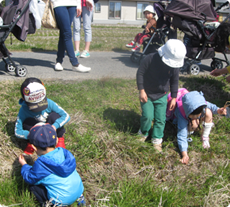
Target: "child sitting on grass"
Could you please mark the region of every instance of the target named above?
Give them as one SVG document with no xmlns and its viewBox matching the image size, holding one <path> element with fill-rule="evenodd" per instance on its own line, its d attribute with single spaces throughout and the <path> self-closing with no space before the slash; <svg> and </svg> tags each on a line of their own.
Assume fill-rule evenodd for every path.
<svg viewBox="0 0 230 207">
<path fill-rule="evenodd" d="M 152 5 L 148 5 L 145 9 L 143 13 L 144 13 L 145 17 L 147 20 L 145 28 L 145 31 L 143 33 L 139 33 L 135 36 L 134 41 L 128 44 L 126 44 L 126 47 L 130 48 L 134 48 L 131 50 L 135 52 L 137 51 L 140 51 L 140 48 L 143 43 L 145 37 L 151 37 L 151 33 L 152 35 L 154 31 L 155 30 L 150 27 L 152 27 L 156 28 L 157 24 L 156 19 L 156 14 L 155 10 Z"/>
<path fill-rule="evenodd" d="M 177 106 L 174 113 L 173 123 L 177 124 L 177 140 L 178 144 L 182 157 L 180 160 L 183 164 L 188 164 L 189 160 L 188 152 L 188 142 L 187 138 L 189 134 L 191 134 L 198 128 L 200 123 L 204 124 L 203 125 L 203 130 L 201 138 L 203 147 L 208 149 L 210 146 L 209 139 L 209 135 L 213 126 L 213 114 L 226 115 L 226 108 L 220 108 L 213 104 L 205 100 L 202 92 L 195 91 L 189 92 L 185 89 L 188 93 L 181 93 L 182 89 L 178 89 Z M 168 98 L 170 104 L 169 95 Z"/>
<path fill-rule="evenodd" d="M 19 162 L 22 166 L 21 170 L 21 174 L 26 183 L 30 184 L 29 189 L 35 196 L 37 200 L 41 206 L 46 206 L 46 203 L 50 202 L 56 206 L 65 206 L 70 205 L 77 200 L 79 206 L 85 206 L 85 203 L 83 193 L 84 189 L 82 181 L 79 175 L 76 170 L 76 161 L 73 155 L 67 150 L 61 147 L 55 148 L 56 143 L 57 145 L 57 136 L 56 132 L 53 127 L 49 124 L 38 124 L 32 127 L 28 136 L 29 141 L 37 154 L 38 158 L 35 162 L 33 166 L 28 165 L 23 155 L 19 155 Z"/>
<path fill-rule="evenodd" d="M 64 138 L 63 136 L 65 132 L 64 126 L 70 119 L 70 118 L 67 112 L 61 108 L 58 104 L 51 100 L 47 98 L 46 93 L 46 89 L 42 81 L 36 78 L 28 78 L 21 84 L 21 92 L 22 98 L 18 101 L 21 107 L 18 114 L 17 119 L 15 126 L 15 134 L 17 138 L 28 139 L 29 130 L 36 124 L 40 122 L 47 123 L 51 124 L 54 129 L 57 133 L 58 138 L 58 142 L 57 147 L 61 147 L 65 148 Z M 29 154 L 33 154 L 34 151 L 29 142 L 23 153 Z"/>
</svg>

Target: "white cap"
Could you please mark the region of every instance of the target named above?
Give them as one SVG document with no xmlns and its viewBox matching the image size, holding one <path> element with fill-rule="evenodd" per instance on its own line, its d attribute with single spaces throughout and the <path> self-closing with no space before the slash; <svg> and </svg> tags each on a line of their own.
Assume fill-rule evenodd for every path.
<svg viewBox="0 0 230 207">
<path fill-rule="evenodd" d="M 161 57 L 162 57 L 162 61 L 167 65 L 174 68 L 178 68 L 183 66 L 184 64 L 184 60 L 187 50 L 186 52 L 186 48 L 183 42 L 179 40 L 175 39 L 170 39 L 162 46 L 158 49 L 158 52 Z"/>
<path fill-rule="evenodd" d="M 148 5 L 148 7 L 147 5 L 143 12 L 144 14 L 145 11 L 149 11 L 151 13 L 156 14 L 156 12 L 153 6 L 152 5 Z"/>
</svg>

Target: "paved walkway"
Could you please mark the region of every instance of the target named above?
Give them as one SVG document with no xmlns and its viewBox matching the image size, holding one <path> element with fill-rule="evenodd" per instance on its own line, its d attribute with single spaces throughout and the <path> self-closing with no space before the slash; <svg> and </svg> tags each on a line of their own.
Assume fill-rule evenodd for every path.
<svg viewBox="0 0 230 207">
<path fill-rule="evenodd" d="M 92 68 L 91 73 L 80 73 L 73 70 L 69 61 L 68 57 L 66 56 L 63 63 L 64 70 L 59 72 L 58 72 L 53 69 L 56 58 L 56 52 L 13 52 L 11 56 L 17 65 L 22 65 L 26 67 L 28 71 L 27 77 L 35 77 L 43 79 L 47 79 L 78 80 L 107 78 L 107 77 L 114 78 L 122 78 L 135 79 L 138 66 L 138 64 L 132 62 L 130 59 L 131 52 L 91 52 L 91 57 L 86 59 L 82 58 L 79 58 L 79 62 L 84 65 Z M 7 80 L 19 80 L 24 79 L 16 76 L 15 77 L 15 73 L 9 73 L 5 72 L 5 64 L 2 60 L 0 63 L 0 81 Z M 209 73 L 211 70 L 210 65 L 211 59 L 207 60 L 202 60 L 201 73 Z M 223 59 L 223 54 L 217 54 L 216 56 Z M 230 59 L 230 55 L 228 55 L 229 60 Z"/>
</svg>

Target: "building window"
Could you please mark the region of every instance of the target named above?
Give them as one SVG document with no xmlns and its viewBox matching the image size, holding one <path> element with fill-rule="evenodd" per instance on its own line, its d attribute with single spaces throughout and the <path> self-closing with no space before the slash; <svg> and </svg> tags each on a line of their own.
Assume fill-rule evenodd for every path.
<svg viewBox="0 0 230 207">
<path fill-rule="evenodd" d="M 149 3 L 145 2 L 146 3 L 137 3 L 137 19 L 145 19 L 145 17 L 143 13 L 143 12 L 147 5 L 148 7 Z"/>
<path fill-rule="evenodd" d="M 121 2 L 109 2 L 109 18 L 111 18 L 120 19 L 121 17 Z"/>
<path fill-rule="evenodd" d="M 96 13 L 100 13 L 101 11 L 101 4 L 100 3 L 96 3 L 95 6 L 95 10 L 94 8 L 95 12 Z"/>
</svg>

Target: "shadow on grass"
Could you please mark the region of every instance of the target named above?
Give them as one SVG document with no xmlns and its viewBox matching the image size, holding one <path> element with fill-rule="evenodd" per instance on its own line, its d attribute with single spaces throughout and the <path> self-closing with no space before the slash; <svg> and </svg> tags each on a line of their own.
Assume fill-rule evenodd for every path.
<svg viewBox="0 0 230 207">
<path fill-rule="evenodd" d="M 124 132 L 128 132 L 134 134 L 132 133 L 137 133 L 138 130 L 140 125 L 140 115 L 133 111 L 123 110 L 109 108 L 104 111 L 103 116 L 104 120 L 108 120 L 106 121 L 110 122 L 110 126 L 114 127 L 118 130 Z"/>
<path fill-rule="evenodd" d="M 190 91 L 194 91 L 194 90 L 198 91 L 202 91 L 206 100 L 207 101 L 208 101 L 215 104 L 220 107 L 224 106 L 225 102 L 230 99 L 230 95 L 226 90 L 227 83 L 221 78 L 222 79 L 215 79 L 214 77 L 210 76 L 200 76 L 196 77 L 192 76 L 187 76 L 189 77 L 180 77 L 180 82 L 179 86 L 180 88 L 183 87 L 189 90 Z"/>
<path fill-rule="evenodd" d="M 8 136 L 10 136 L 11 141 L 15 146 L 16 147 L 23 150 L 26 148 L 28 141 L 24 139 L 17 138 L 14 133 L 15 123 L 16 122 L 8 121 L 5 127 L 6 129 L 6 133 L 7 131 Z"/>
</svg>

